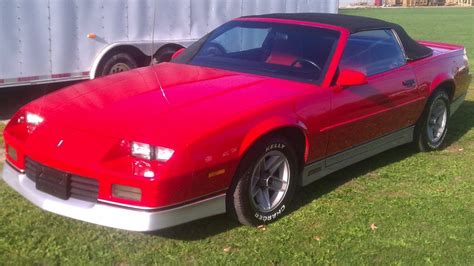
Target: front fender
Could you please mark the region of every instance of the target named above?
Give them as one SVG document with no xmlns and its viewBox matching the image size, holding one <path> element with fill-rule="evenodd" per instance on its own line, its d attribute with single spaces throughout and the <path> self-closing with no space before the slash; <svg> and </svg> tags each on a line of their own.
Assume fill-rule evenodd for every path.
<svg viewBox="0 0 474 266">
<path fill-rule="evenodd" d="M 296 118 L 286 117 L 273 117 L 263 121 L 259 123 L 250 130 L 248 132 L 241 143 L 239 150 L 239 157 L 242 157 L 247 150 L 258 140 L 264 136 L 272 132 L 285 128 L 295 128 L 301 131 L 305 138 L 305 161 L 307 160 L 309 151 L 309 142 L 306 125 L 301 121 Z"/>
</svg>

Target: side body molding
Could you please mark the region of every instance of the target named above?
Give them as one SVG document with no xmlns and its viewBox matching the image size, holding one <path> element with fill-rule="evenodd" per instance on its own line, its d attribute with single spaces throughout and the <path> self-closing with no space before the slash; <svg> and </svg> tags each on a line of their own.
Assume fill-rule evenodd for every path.
<svg viewBox="0 0 474 266">
<path fill-rule="evenodd" d="M 305 186 L 343 168 L 366 159 L 395 147 L 409 143 L 413 141 L 414 131 L 414 126 L 413 126 L 395 132 L 367 143 L 352 148 L 334 155 L 330 156 L 325 159 L 312 163 L 306 166 L 303 171 L 300 185 Z"/>
</svg>

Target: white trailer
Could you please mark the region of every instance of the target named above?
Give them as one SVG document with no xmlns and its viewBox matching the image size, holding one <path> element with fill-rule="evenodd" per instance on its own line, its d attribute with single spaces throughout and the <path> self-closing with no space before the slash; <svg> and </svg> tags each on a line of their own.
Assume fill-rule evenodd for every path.
<svg viewBox="0 0 474 266">
<path fill-rule="evenodd" d="M 187 46 L 222 23 L 239 16 L 268 13 L 297 12 L 324 12 L 336 13 L 338 9 L 338 0 L 158 0 L 0 0 L 0 87 L 6 87 L 74 80 L 89 79 L 149 64 L 153 55 L 157 62 L 168 60 L 174 51 Z"/>
</svg>

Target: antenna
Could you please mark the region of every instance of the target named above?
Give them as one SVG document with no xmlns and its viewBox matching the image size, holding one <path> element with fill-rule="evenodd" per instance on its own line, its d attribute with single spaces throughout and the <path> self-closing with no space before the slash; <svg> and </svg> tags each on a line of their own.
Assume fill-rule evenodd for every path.
<svg viewBox="0 0 474 266">
<path fill-rule="evenodd" d="M 154 0 L 153 17 L 152 34 L 151 46 L 150 61 L 150 65 L 152 65 L 155 63 L 154 56 L 154 39 L 155 35 L 156 17 L 156 4 L 157 0 Z"/>
<path fill-rule="evenodd" d="M 152 31 L 151 50 L 151 57 L 150 66 L 154 65 L 155 61 L 154 60 L 154 38 L 155 34 L 156 18 L 156 2 L 159 0 L 154 0 L 153 22 Z M 157 71 L 152 71 L 154 74 L 163 97 L 169 105 L 169 101 L 164 90 L 156 72 Z"/>
</svg>

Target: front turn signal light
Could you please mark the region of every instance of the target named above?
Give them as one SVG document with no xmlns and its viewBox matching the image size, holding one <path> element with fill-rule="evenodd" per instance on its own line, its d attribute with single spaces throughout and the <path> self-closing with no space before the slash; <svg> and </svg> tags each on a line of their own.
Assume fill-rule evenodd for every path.
<svg viewBox="0 0 474 266">
<path fill-rule="evenodd" d="M 14 161 L 18 161 L 18 155 L 16 149 L 12 147 L 13 146 L 7 144 L 6 147 L 8 156 Z"/>
<path fill-rule="evenodd" d="M 112 187 L 112 196 L 116 198 L 119 198 L 127 200 L 135 201 L 140 202 L 142 197 L 142 192 L 140 188 L 115 184 L 113 184 Z"/>
</svg>

